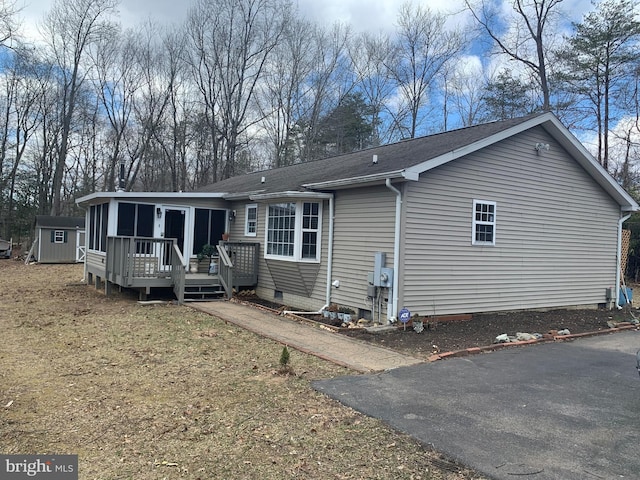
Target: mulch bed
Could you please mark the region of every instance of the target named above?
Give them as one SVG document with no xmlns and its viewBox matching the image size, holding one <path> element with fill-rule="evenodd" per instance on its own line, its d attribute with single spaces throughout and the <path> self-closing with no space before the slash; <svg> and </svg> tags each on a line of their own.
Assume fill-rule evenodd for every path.
<svg viewBox="0 0 640 480">
<path fill-rule="evenodd" d="M 381 334 L 373 334 L 362 330 L 345 332 L 357 338 L 418 356 L 429 356 L 435 353 L 460 350 L 495 344 L 497 335 L 506 334 L 513 337 L 519 332 L 532 334 L 536 333 L 545 334 L 551 331 L 569 330 L 570 334 L 576 334 L 609 330 L 611 324 L 633 320 L 634 313 L 630 311 L 615 312 L 607 310 L 572 310 L 526 311 L 499 313 L 475 314 L 470 321 L 440 322 L 433 325 L 419 334 L 409 327 L 405 330 L 401 327 L 393 331 Z"/>
<path fill-rule="evenodd" d="M 593 309 L 567 309 L 543 311 L 529 311 L 486 313 L 473 315 L 470 321 L 439 321 L 426 325 L 422 333 L 417 333 L 409 326 L 404 330 L 402 323 L 396 329 L 379 333 L 372 333 L 362 328 L 343 328 L 336 330 L 342 334 L 416 356 L 427 358 L 435 353 L 460 350 L 477 347 L 482 347 L 494 344 L 498 335 L 504 334 L 515 336 L 517 332 L 546 334 L 551 331 L 568 330 L 572 334 L 610 330 L 611 323 L 629 322 L 636 317 L 640 319 L 640 314 L 627 308 L 620 311 Z M 282 305 L 250 296 L 241 300 L 277 311 L 283 309 Z M 307 316 L 308 320 L 335 326 L 336 322 L 319 316 Z"/>
</svg>

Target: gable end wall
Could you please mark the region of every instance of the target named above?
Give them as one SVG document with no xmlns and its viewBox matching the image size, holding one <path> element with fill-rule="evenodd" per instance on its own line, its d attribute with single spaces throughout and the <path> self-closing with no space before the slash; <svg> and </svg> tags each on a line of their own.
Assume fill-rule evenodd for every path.
<svg viewBox="0 0 640 480">
<path fill-rule="evenodd" d="M 605 288 L 615 285 L 618 206 L 556 142 L 539 127 L 423 174 L 419 182 L 407 184 L 403 260 L 403 287 L 400 304 L 419 314 L 467 313 L 601 304 L 606 302 Z M 496 246 L 472 246 L 472 205 L 474 199 L 497 202 Z M 537 154 L 533 146 L 538 142 L 549 143 L 550 149 Z"/>
</svg>

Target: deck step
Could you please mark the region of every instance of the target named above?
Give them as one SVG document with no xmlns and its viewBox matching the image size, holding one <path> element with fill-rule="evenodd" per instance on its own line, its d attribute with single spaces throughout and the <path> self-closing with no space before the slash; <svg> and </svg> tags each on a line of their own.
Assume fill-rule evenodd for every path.
<svg viewBox="0 0 640 480">
<path fill-rule="evenodd" d="M 191 284 L 185 285 L 184 294 L 184 300 L 187 301 L 208 300 L 220 298 L 224 296 L 225 292 L 221 285 L 216 283 L 217 284 L 206 283 L 208 284 Z"/>
</svg>

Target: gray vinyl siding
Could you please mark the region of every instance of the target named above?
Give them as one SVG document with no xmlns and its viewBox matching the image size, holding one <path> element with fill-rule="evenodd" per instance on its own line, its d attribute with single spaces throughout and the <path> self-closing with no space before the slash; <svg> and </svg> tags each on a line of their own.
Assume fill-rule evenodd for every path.
<svg viewBox="0 0 640 480">
<path fill-rule="evenodd" d="M 105 277 L 105 262 L 106 254 L 102 252 L 91 251 L 87 251 L 85 259 L 85 268 L 87 272 L 100 277 L 103 278 Z"/>
<path fill-rule="evenodd" d="M 335 213 L 333 269 L 332 280 L 340 280 L 340 287 L 332 290 L 332 301 L 339 305 L 357 309 L 371 310 L 371 304 L 365 301 L 367 294 L 367 273 L 373 271 L 375 252 L 382 252 L 386 253 L 386 267 L 393 267 L 395 209 L 396 201 L 394 192 L 383 186 L 348 190 L 338 190 L 335 195 Z M 386 318 L 386 306 L 382 311 L 384 321 Z"/>
<path fill-rule="evenodd" d="M 407 184 L 404 242 L 402 305 L 419 314 L 466 313 L 600 304 L 605 302 L 605 288 L 615 285 L 618 206 L 557 143 L 539 127 L 423 174 L 419 182 Z M 472 205 L 474 199 L 496 202 L 496 246 L 472 246 Z M 550 149 L 537 155 L 533 145 L 540 141 L 550 144 Z"/>
<path fill-rule="evenodd" d="M 71 263 L 76 262 L 77 247 L 76 244 L 76 230 L 72 230 L 60 228 L 51 228 L 41 227 L 40 231 L 38 263 Z M 55 243 L 51 241 L 51 234 L 56 231 L 66 232 L 66 243 Z"/>
</svg>

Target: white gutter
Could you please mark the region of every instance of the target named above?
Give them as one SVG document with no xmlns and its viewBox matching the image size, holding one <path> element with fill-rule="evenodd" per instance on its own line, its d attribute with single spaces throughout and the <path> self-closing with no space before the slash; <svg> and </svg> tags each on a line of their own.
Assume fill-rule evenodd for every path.
<svg viewBox="0 0 640 480">
<path fill-rule="evenodd" d="M 284 310 L 282 314 L 319 314 L 330 305 L 331 301 L 332 275 L 333 253 L 334 233 L 334 195 L 328 195 L 323 198 L 328 198 L 329 202 L 329 225 L 328 242 L 327 265 L 326 288 L 326 294 L 325 305 L 318 311 L 313 312 L 295 311 Z"/>
<path fill-rule="evenodd" d="M 618 222 L 617 242 L 616 263 L 616 275 L 615 298 L 615 304 L 617 309 L 621 309 L 622 307 L 619 303 L 621 273 L 622 236 L 622 223 L 632 216 L 629 214 L 620 218 Z"/>
<path fill-rule="evenodd" d="M 394 323 L 397 319 L 399 282 L 400 243 L 402 193 L 391 184 L 391 179 L 387 177 L 385 184 L 390 190 L 396 194 L 395 230 L 394 241 L 394 256 L 393 279 L 391 311 L 387 310 L 387 316 L 390 323 Z"/>
<path fill-rule="evenodd" d="M 333 198 L 333 195 L 329 193 L 316 192 L 302 191 L 281 191 L 281 192 L 253 194 L 249 196 L 250 200 L 258 201 L 267 200 L 292 198 L 293 199 L 328 199 Z"/>
<path fill-rule="evenodd" d="M 358 184 L 378 182 L 391 178 L 396 178 L 417 181 L 420 174 L 406 169 L 400 169 L 402 170 L 390 171 L 374 174 L 328 181 L 303 184 L 302 187 L 310 189 L 320 190 L 347 187 Z"/>
</svg>

